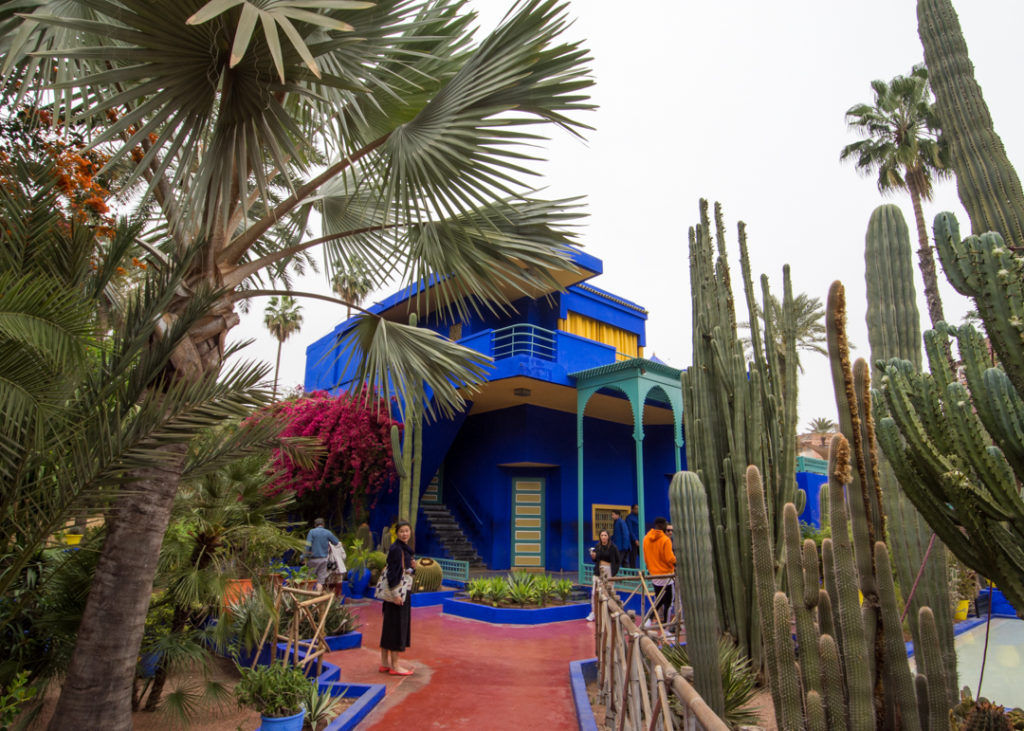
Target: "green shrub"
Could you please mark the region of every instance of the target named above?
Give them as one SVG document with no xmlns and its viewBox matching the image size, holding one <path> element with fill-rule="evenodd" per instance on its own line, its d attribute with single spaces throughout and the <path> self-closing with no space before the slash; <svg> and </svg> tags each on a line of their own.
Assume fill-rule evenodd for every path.
<svg viewBox="0 0 1024 731">
<path fill-rule="evenodd" d="M 287 717 L 299 713 L 308 694 L 311 681 L 297 668 L 275 663 L 268 666 L 258 666 L 252 669 L 238 667 L 241 677 L 234 691 L 239 706 L 252 709 L 267 717 L 276 718 Z"/>
</svg>

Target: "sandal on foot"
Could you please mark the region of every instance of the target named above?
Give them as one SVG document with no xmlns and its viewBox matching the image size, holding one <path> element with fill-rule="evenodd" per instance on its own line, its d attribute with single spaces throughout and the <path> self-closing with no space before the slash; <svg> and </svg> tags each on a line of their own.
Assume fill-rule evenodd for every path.
<svg viewBox="0 0 1024 731">
<path fill-rule="evenodd" d="M 414 671 L 411 669 L 398 671 L 400 670 L 390 669 L 388 674 L 395 676 L 408 676 L 412 675 Z"/>
</svg>

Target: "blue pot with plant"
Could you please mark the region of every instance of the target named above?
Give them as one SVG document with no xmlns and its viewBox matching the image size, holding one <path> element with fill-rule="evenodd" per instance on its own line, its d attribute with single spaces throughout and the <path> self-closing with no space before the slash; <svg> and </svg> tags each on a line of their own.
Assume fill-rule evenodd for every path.
<svg viewBox="0 0 1024 731">
<path fill-rule="evenodd" d="M 310 680 L 299 669 L 278 662 L 267 666 L 258 666 L 251 669 L 238 667 L 241 677 L 234 691 L 239 706 L 251 708 L 261 714 L 261 728 L 265 731 L 301 731 L 305 714 L 304 702 L 309 693 Z"/>
<path fill-rule="evenodd" d="M 362 597 L 366 595 L 370 583 L 371 573 L 368 562 L 369 551 L 363 547 L 361 543 L 357 541 L 346 548 L 346 560 L 348 571 L 347 577 L 350 595 L 354 597 Z"/>
</svg>

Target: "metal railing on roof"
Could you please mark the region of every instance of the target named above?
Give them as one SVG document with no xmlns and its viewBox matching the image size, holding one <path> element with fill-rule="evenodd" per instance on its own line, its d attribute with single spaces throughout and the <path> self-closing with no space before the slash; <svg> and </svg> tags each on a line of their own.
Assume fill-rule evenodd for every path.
<svg viewBox="0 0 1024 731">
<path fill-rule="evenodd" d="M 552 361 L 556 359 L 555 335 L 553 331 L 530 324 L 517 324 L 493 330 L 493 356 L 495 360 L 521 355 Z"/>
</svg>

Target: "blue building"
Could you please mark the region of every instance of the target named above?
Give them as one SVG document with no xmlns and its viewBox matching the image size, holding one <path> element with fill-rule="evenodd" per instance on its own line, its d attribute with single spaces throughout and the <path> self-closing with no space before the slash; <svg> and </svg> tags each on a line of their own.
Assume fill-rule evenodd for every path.
<svg viewBox="0 0 1024 731">
<path fill-rule="evenodd" d="M 410 312 L 417 312 L 420 324 L 494 359 L 490 378 L 456 418 L 425 425 L 420 515 L 417 521 L 417 552 L 454 554 L 460 537 L 453 534 L 451 519 L 484 563 L 492 569 L 526 568 L 576 571 L 583 547 L 591 545 L 599 529 L 610 524 L 610 509 L 639 504 L 642 527 L 659 515 L 668 516 L 667 486 L 673 473 L 685 467 L 679 370 L 644 356 L 646 309 L 588 283 L 602 270 L 602 261 L 574 249 L 575 272 L 557 272 L 560 286 L 514 302 L 511 314 L 479 315 L 457 322 L 447 310 L 433 310 L 421 287 L 404 290 L 369 308 L 376 315 L 406 323 Z M 332 351 L 350 324 L 343 322 L 307 348 L 305 390 L 343 391 L 352 378 L 342 370 L 347 358 Z M 384 499 L 373 512 L 371 527 L 379 531 L 396 510 Z"/>
</svg>

